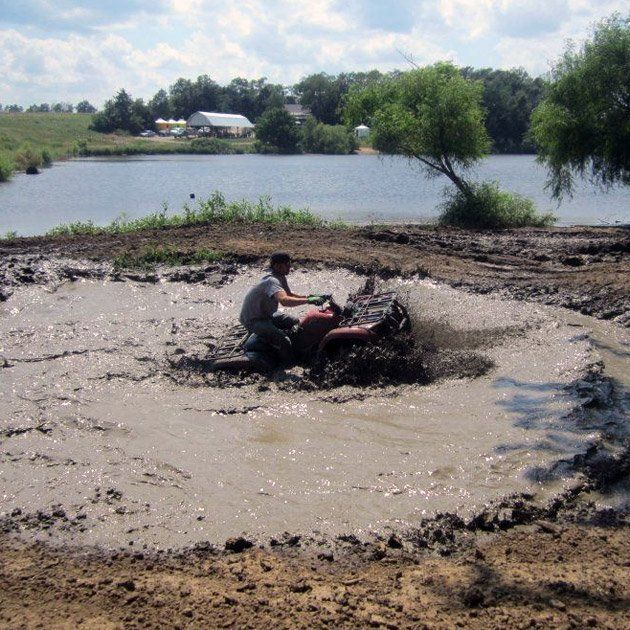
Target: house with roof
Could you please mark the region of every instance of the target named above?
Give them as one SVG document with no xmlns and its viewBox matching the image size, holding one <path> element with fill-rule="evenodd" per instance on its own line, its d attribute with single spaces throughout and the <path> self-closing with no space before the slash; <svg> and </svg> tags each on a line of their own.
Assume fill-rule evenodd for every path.
<svg viewBox="0 0 630 630">
<path fill-rule="evenodd" d="M 299 125 L 304 123 L 308 118 L 312 116 L 312 113 L 310 109 L 299 104 L 285 104 L 284 109 L 293 116 L 296 121 Z"/>
</svg>

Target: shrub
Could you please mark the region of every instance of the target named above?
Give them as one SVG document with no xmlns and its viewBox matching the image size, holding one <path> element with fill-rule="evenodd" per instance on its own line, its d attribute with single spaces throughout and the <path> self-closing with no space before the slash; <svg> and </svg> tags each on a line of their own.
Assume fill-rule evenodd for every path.
<svg viewBox="0 0 630 630">
<path fill-rule="evenodd" d="M 446 201 L 441 206 L 442 211 L 438 221 L 442 224 L 475 229 L 500 229 L 520 227 L 545 227 L 554 223 L 555 217 L 550 214 L 539 214 L 536 209 L 535 204 L 529 199 L 517 194 L 500 190 L 497 184 L 493 182 L 470 185 L 470 192 L 466 194 L 459 190 L 446 192 Z"/>
<path fill-rule="evenodd" d="M 42 162 L 43 166 L 47 167 L 51 166 L 53 160 L 52 159 L 50 152 L 47 148 L 44 148 L 41 153 Z"/>
<path fill-rule="evenodd" d="M 36 174 L 39 168 L 42 164 L 42 157 L 41 153 L 37 152 L 31 147 L 29 145 L 25 145 L 16 153 L 15 158 L 16 164 L 19 170 L 22 170 L 30 174 Z"/>
<path fill-rule="evenodd" d="M 227 141 L 212 137 L 202 137 L 193 139 L 190 143 L 190 148 L 193 152 L 203 154 L 232 154 L 236 152 L 233 146 Z"/>
<path fill-rule="evenodd" d="M 339 125 L 333 126 L 315 122 L 314 119 L 308 119 L 302 128 L 302 139 L 301 144 L 304 151 L 312 153 L 329 154 L 347 154 L 353 152 L 357 147 L 357 142 L 353 133 L 348 130 L 345 126 Z"/>
<path fill-rule="evenodd" d="M 0 182 L 9 180 L 14 170 L 14 164 L 7 155 L 0 154 Z"/>
</svg>

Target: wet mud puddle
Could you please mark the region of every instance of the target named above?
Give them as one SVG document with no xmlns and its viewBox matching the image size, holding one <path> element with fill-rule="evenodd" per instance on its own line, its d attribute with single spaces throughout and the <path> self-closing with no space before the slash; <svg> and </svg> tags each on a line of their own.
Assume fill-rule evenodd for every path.
<svg viewBox="0 0 630 630">
<path fill-rule="evenodd" d="M 411 309 L 418 333 L 449 349 L 445 356 L 481 356 L 494 367 L 478 378 L 444 378 L 428 385 L 391 385 L 366 389 L 350 387 L 308 391 L 293 386 L 303 377 L 300 367 L 270 380 L 256 378 L 221 386 L 174 378 L 168 358 L 203 353 L 236 317 L 244 294 L 260 272 L 245 267 L 231 282 L 219 287 L 175 282 L 145 283 L 84 280 L 55 287 L 22 287 L 0 309 L 0 445 L 0 513 L 19 522 L 21 532 L 41 538 L 118 547 L 130 543 L 170 548 L 204 540 L 216 543 L 243 532 L 264 540 L 286 531 L 329 536 L 403 528 L 439 511 L 469 512 L 498 496 L 525 489 L 547 497 L 568 482 L 573 454 L 585 451 L 616 420 L 609 415 L 582 414 L 589 374 L 596 372 L 602 355 L 627 356 L 627 332 L 598 322 L 598 344 L 592 343 L 587 326 L 591 320 L 540 306 L 470 295 L 423 280 L 391 281 L 382 287 L 399 291 Z M 294 272 L 291 285 L 297 292 L 332 291 L 340 302 L 363 285 L 364 279 L 345 271 Z M 627 361 L 618 361 L 616 379 L 628 382 Z"/>
</svg>

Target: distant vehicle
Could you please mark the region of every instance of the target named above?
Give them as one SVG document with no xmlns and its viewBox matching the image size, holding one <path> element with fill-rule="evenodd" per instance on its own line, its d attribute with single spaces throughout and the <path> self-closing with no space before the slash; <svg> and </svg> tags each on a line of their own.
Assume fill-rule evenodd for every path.
<svg viewBox="0 0 630 630">
<path fill-rule="evenodd" d="M 174 128 L 169 131 L 169 135 L 176 137 L 180 137 L 185 135 L 185 129 L 181 128 Z"/>
<path fill-rule="evenodd" d="M 153 137 L 157 135 L 156 132 L 155 132 L 151 130 L 144 130 L 138 135 L 141 137 Z"/>
</svg>

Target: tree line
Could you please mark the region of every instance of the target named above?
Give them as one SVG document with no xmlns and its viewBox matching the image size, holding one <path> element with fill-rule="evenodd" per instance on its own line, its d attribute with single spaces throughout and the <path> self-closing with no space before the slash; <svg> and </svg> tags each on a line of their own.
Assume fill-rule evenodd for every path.
<svg viewBox="0 0 630 630">
<path fill-rule="evenodd" d="M 352 72 L 333 75 L 322 73 L 311 74 L 292 86 L 270 83 L 264 78 L 252 80 L 237 77 L 223 87 L 205 74 L 194 80 L 179 78 L 167 90 L 161 89 L 146 102 L 142 99 L 134 99 L 124 88 L 105 103 L 104 109 L 95 115 L 93 127 L 96 131 L 109 132 L 119 129 L 135 134 L 146 128 L 152 128 L 157 118 L 186 118 L 196 111 L 209 111 L 242 114 L 256 124 L 266 111 L 294 103 L 309 108 L 316 122 L 332 126 L 344 124 L 343 112 L 350 91 L 393 80 L 402 74 L 399 70 L 385 73 L 374 70 L 368 72 Z M 464 78 L 481 82 L 483 89 L 482 105 L 486 111 L 486 123 L 493 151 L 501 153 L 534 152 L 534 146 L 529 135 L 529 121 L 532 112 L 545 95 L 546 83 L 542 78 L 533 78 L 523 69 L 503 70 L 467 68 L 459 70 Z"/>
<path fill-rule="evenodd" d="M 83 100 L 75 105 L 68 102 L 57 102 L 50 104 L 45 102 L 40 104 L 33 104 L 25 109 L 21 106 L 17 104 L 12 104 L 4 106 L 0 103 L 0 112 L 13 113 L 21 113 L 25 112 L 30 113 L 79 113 L 94 114 L 98 109 L 87 100 Z"/>
</svg>

